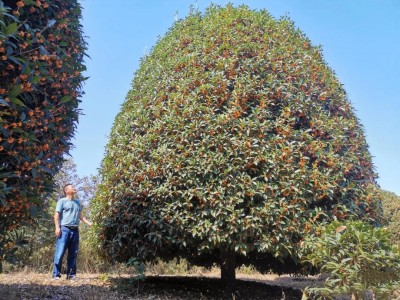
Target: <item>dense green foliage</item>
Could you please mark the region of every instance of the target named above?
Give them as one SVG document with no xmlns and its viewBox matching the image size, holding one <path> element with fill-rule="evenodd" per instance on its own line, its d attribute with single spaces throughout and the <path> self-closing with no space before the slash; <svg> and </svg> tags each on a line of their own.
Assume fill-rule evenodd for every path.
<svg viewBox="0 0 400 300">
<path fill-rule="evenodd" d="M 146 261 L 184 257 L 191 263 L 206 266 L 220 262 L 221 255 L 236 252 L 236 265 L 252 264 L 261 271 L 289 272 L 297 269 L 299 243 L 315 222 L 352 217 L 376 220 L 379 214 L 374 171 L 363 132 L 344 90 L 332 71 L 323 60 L 320 49 L 311 45 L 309 40 L 286 17 L 276 21 L 265 11 L 254 11 L 244 6 L 237 8 L 230 5 L 226 7 L 211 6 L 204 14 L 194 12 L 174 25 L 143 60 L 136 74 L 125 102 L 115 121 L 101 169 L 102 182 L 94 203 L 100 236 L 100 245 L 113 260 L 126 261 L 131 257 Z"/>
<path fill-rule="evenodd" d="M 382 190 L 380 191 L 382 200 L 384 215 L 388 222 L 388 228 L 392 235 L 393 239 L 396 243 L 400 245 L 400 197 L 394 193 L 388 191 Z"/>
<path fill-rule="evenodd" d="M 8 272 L 14 270 L 19 270 L 26 267 L 34 267 L 35 271 L 46 272 L 51 269 L 53 261 L 55 238 L 54 235 L 54 225 L 53 216 L 55 208 L 55 201 L 50 201 L 47 209 L 43 209 L 36 214 L 34 222 L 21 222 L 17 228 L 7 231 L 4 235 L 3 241 L 5 244 L 2 255 L 2 260 L 4 263 L 1 272 Z"/>
<path fill-rule="evenodd" d="M 3 0 L 0 4 L 0 178 L 0 239 L 6 231 L 17 228 L 19 224 L 30 219 L 41 206 L 46 195 L 50 195 L 54 186 L 54 176 L 60 168 L 63 161 L 63 155 L 69 151 L 79 115 L 78 105 L 82 94 L 81 85 L 84 79 L 82 73 L 85 69 L 83 58 L 86 47 L 83 37 L 80 23 L 81 7 L 77 0 L 21 0 L 17 1 Z"/>
<path fill-rule="evenodd" d="M 343 223 L 337 221 L 319 229 L 317 234 L 307 237 L 304 244 L 305 252 L 308 252 L 305 260 L 325 273 L 329 274 L 324 286 L 320 288 L 308 288 L 306 292 L 310 294 L 316 294 L 323 299 L 330 299 L 339 294 L 349 294 L 355 297 L 351 299 L 365 299 L 365 293 L 370 290 L 374 293 L 376 299 L 389 299 L 389 295 L 400 288 L 400 249 L 398 245 L 393 245 L 391 236 L 387 229 L 381 228 L 375 228 L 371 225 L 358 221 L 350 221 Z"/>
</svg>

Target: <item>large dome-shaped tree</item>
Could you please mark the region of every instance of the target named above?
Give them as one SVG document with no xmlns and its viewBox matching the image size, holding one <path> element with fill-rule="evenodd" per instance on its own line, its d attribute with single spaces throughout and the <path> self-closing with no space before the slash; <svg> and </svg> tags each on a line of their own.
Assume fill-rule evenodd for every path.
<svg viewBox="0 0 400 300">
<path fill-rule="evenodd" d="M 95 203 L 98 223 L 102 225 L 101 241 L 111 258 L 122 261 L 135 257 L 145 261 L 183 257 L 198 265 L 221 264 L 223 279 L 230 283 L 234 278 L 234 267 L 243 264 L 252 264 L 261 271 L 290 272 L 296 270 L 300 242 L 315 222 L 350 216 L 375 220 L 379 202 L 375 199 L 375 175 L 362 128 L 341 84 L 323 60 L 320 49 L 311 45 L 309 39 L 286 18 L 275 20 L 265 11 L 255 11 L 243 6 L 236 8 L 230 5 L 224 7 L 212 6 L 203 14 L 194 11 L 185 19 L 176 23 L 143 60 L 124 104 L 114 123 L 101 170 L 103 180 Z"/>
</svg>

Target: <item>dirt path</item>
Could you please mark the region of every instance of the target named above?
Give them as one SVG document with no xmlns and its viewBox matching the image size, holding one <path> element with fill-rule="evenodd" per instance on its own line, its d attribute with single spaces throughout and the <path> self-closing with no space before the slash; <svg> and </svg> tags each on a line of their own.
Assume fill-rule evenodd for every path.
<svg viewBox="0 0 400 300">
<path fill-rule="evenodd" d="M 64 279 L 58 280 L 53 280 L 50 274 L 26 273 L 13 273 L 11 274 L 0 274 L 0 299 L 50 299 L 54 300 L 69 299 L 125 299 L 115 291 L 111 291 L 110 284 L 107 280 L 101 280 L 98 274 L 82 274 L 79 280 L 73 281 L 68 281 Z"/>
<path fill-rule="evenodd" d="M 22 273 L 0 274 L 0 299 L 49 299 L 53 300 L 70 299 L 105 299 L 109 300 L 120 299 L 135 299 L 139 300 L 150 299 L 158 300 L 165 299 L 246 299 L 274 299 L 278 300 L 282 298 L 296 300 L 301 298 L 301 289 L 308 285 L 320 284 L 320 280 L 312 278 L 306 279 L 284 276 L 280 277 L 273 275 L 260 275 L 254 276 L 238 274 L 238 292 L 234 295 L 227 294 L 219 284 L 218 279 L 211 275 L 205 276 L 149 276 L 145 282 L 136 282 L 127 275 L 80 274 L 79 280 L 73 281 L 64 279 L 58 280 L 51 279 L 50 274 L 44 274 L 21 272 Z"/>
</svg>

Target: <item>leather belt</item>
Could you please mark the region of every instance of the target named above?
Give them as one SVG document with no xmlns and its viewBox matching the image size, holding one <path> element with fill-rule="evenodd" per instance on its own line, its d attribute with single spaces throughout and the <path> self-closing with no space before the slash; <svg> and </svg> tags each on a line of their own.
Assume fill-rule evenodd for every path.
<svg viewBox="0 0 400 300">
<path fill-rule="evenodd" d="M 71 230 L 77 230 L 78 228 L 78 226 L 68 226 L 62 225 L 65 227 Z"/>
</svg>

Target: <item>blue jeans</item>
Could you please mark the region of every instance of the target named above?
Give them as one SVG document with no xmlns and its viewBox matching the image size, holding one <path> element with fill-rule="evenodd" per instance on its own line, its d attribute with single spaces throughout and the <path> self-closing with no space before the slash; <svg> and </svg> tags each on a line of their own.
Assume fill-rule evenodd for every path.
<svg viewBox="0 0 400 300">
<path fill-rule="evenodd" d="M 76 276 L 76 267 L 77 259 L 79 244 L 79 229 L 70 229 L 64 226 L 61 226 L 61 234 L 56 240 L 55 254 L 54 258 L 53 277 L 60 277 L 61 275 L 62 261 L 66 250 L 68 250 L 67 261 L 67 268 L 66 273 L 68 278 Z"/>
</svg>

